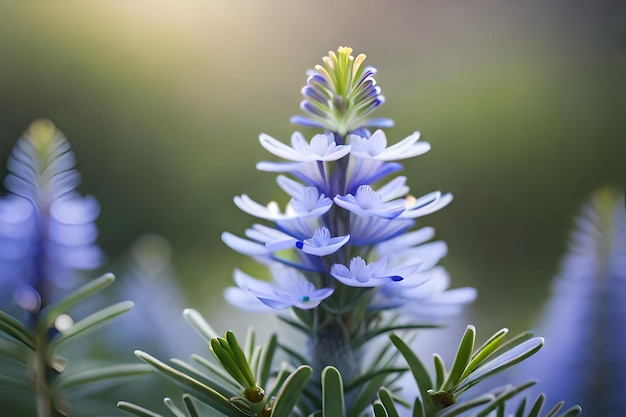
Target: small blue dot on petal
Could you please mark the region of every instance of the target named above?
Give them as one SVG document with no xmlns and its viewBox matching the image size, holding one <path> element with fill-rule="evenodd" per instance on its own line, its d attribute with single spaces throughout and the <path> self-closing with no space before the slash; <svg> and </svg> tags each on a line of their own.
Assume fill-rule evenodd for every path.
<svg viewBox="0 0 626 417">
<path fill-rule="evenodd" d="M 302 249 L 303 247 L 303 242 L 301 241 L 297 241 L 295 244 L 295 245 L 298 249 Z"/>
<path fill-rule="evenodd" d="M 403 279 L 403 277 L 399 276 L 393 276 L 391 277 L 392 281 L 397 282 L 402 281 Z"/>
</svg>

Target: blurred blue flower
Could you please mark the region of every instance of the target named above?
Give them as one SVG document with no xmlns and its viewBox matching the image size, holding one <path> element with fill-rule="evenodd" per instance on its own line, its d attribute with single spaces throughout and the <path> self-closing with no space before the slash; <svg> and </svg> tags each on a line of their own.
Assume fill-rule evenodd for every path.
<svg viewBox="0 0 626 417">
<path fill-rule="evenodd" d="M 563 399 L 568 404 L 580 404 L 587 416 L 621 417 L 626 415 L 626 398 L 623 394 L 626 386 L 626 333 L 623 328 L 626 321 L 626 210 L 623 192 L 610 189 L 602 189 L 594 193 L 576 220 L 576 227 L 572 234 L 569 251 L 563 261 L 560 275 L 556 279 L 552 296 L 542 316 L 538 326 L 546 340 L 546 347 L 522 369 L 523 376 L 539 379 L 538 390 L 546 393 L 548 399 Z"/>
<path fill-rule="evenodd" d="M 38 120 L 33 123 L 15 146 L 8 160 L 9 173 L 4 183 L 9 193 L 0 199 L 0 305 L 7 305 L 12 294 L 16 302 L 34 315 L 45 305 L 53 300 L 57 291 L 76 285 L 73 272 L 78 269 L 90 269 L 100 266 L 104 256 L 95 243 L 97 230 L 94 222 L 99 214 L 99 205 L 92 196 L 81 197 L 75 190 L 80 181 L 80 176 L 74 168 L 76 161 L 68 141 L 50 121 Z"/>
<path fill-rule="evenodd" d="M 203 348 L 201 340 L 184 319 L 183 314 L 186 302 L 178 285 L 174 268 L 171 262 L 172 251 L 169 242 L 161 236 L 153 234 L 140 236 L 133 244 L 126 259 L 120 264 L 114 298 L 121 296 L 134 300 L 134 307 L 112 326 L 107 327 L 100 334 L 105 337 L 98 348 L 106 347 L 107 355 L 116 355 L 125 357 L 136 349 L 144 350 L 156 355 L 171 357 L 187 356 Z"/>
</svg>

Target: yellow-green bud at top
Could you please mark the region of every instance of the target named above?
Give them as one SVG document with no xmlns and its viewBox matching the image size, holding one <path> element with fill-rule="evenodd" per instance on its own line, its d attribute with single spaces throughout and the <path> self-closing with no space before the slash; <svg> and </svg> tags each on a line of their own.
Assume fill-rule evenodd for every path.
<svg viewBox="0 0 626 417">
<path fill-rule="evenodd" d="M 322 58 L 323 63 L 314 67 L 308 74 L 307 84 L 301 91 L 304 97 L 300 105 L 301 109 L 306 112 L 308 116 L 295 116 L 291 119 L 292 123 L 323 128 L 344 136 L 349 132 L 366 127 L 392 127 L 394 122 L 389 119 L 371 119 L 367 116 L 384 102 L 384 97 L 373 76 L 378 72 L 373 66 L 364 66 L 365 54 L 360 54 L 354 57 L 352 47 L 338 47 L 337 52 L 329 51 L 328 56 Z"/>
</svg>

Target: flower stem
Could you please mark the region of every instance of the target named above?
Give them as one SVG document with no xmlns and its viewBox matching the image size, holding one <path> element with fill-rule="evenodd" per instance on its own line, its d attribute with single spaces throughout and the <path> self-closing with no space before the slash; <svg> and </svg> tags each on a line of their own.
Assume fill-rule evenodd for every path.
<svg viewBox="0 0 626 417">
<path fill-rule="evenodd" d="M 52 417 L 52 401 L 50 397 L 48 378 L 48 367 L 46 359 L 46 352 L 45 339 L 38 337 L 37 349 L 35 353 L 34 368 L 34 372 L 36 383 L 37 413 L 37 417 Z"/>
</svg>

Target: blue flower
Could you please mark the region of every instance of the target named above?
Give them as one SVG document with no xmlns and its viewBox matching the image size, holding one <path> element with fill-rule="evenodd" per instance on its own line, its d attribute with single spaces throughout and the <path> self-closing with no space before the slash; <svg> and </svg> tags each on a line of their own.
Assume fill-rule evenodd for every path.
<svg viewBox="0 0 626 417">
<path fill-rule="evenodd" d="M 309 145 L 300 132 L 295 132 L 291 138 L 292 147 L 287 146 L 266 134 L 262 134 L 259 139 L 262 146 L 271 153 L 284 159 L 301 162 L 308 161 L 335 161 L 342 158 L 350 152 L 350 145 L 337 145 L 335 141 L 334 136 L 331 132 L 315 135 L 312 139 Z"/>
<path fill-rule="evenodd" d="M 623 330 L 626 319 L 626 210 L 623 192 L 606 188 L 594 193 L 582 209 L 571 237 L 569 250 L 563 260 L 560 274 L 555 281 L 552 296 L 545 309 L 538 324 L 547 342 L 545 348 L 522 369 L 524 378 L 530 376 L 539 380 L 537 389 L 553 399 L 561 399 L 570 404 L 578 403 L 590 416 L 620 417 L 626 415 L 626 397 L 622 394 L 626 383 L 626 334 Z"/>
<path fill-rule="evenodd" d="M 349 268 L 341 264 L 336 264 L 332 266 L 330 274 L 339 281 L 346 285 L 356 287 L 373 287 L 380 286 L 389 282 L 398 282 L 405 279 L 395 271 L 388 268 L 388 263 L 387 259 L 383 259 L 367 264 L 361 257 L 357 256 L 350 261 Z"/>
<path fill-rule="evenodd" d="M 253 311 L 265 311 L 265 306 L 275 309 L 284 309 L 295 307 L 302 309 L 311 309 L 317 307 L 321 301 L 331 296 L 334 290 L 330 288 L 317 289 L 297 270 L 276 263 L 270 265 L 275 281 L 271 283 L 259 280 L 248 275 L 239 270 L 235 270 L 234 277 L 237 288 L 229 288 L 225 294 L 227 301 L 243 309 Z M 247 296 L 248 292 L 252 297 Z"/>
<path fill-rule="evenodd" d="M 369 137 L 363 137 L 356 134 L 350 134 L 350 143 L 352 147 L 352 152 L 355 156 L 375 159 L 383 161 L 388 161 L 405 159 L 417 156 L 425 153 L 430 150 L 430 144 L 423 142 L 417 143 L 420 137 L 420 133 L 416 132 L 399 142 L 387 148 L 387 140 L 385 134 L 382 130 L 377 130 Z"/>
<path fill-rule="evenodd" d="M 94 222 L 99 213 L 99 205 L 92 196 L 82 197 L 74 190 L 80 181 L 80 176 L 74 168 L 76 162 L 68 141 L 52 123 L 46 120 L 40 120 L 33 123 L 23 137 L 19 139 L 10 156 L 8 163 L 9 174 L 5 180 L 5 187 L 10 193 L 0 200 L 0 269 L 3 279 L 0 284 L 4 293 L 15 292 L 17 302 L 33 314 L 54 298 L 59 289 L 73 286 L 73 271 L 79 269 L 91 269 L 100 265 L 104 257 L 94 242 L 98 234 Z"/>
<path fill-rule="evenodd" d="M 419 218 L 445 207 L 453 196 L 436 191 L 417 198 L 412 196 L 403 176 L 391 177 L 403 168 L 397 161 L 423 154 L 431 148 L 428 143 L 419 141 L 419 131 L 390 145 L 383 130 L 376 130 L 372 135 L 365 126 L 389 126 L 388 122 L 377 122 L 367 116 L 384 101 L 373 78 L 376 70 L 362 65 L 364 56 L 352 57 L 350 48 L 339 48 L 336 54 L 332 53 L 309 76 L 302 107 L 308 114 L 308 118 L 297 118 L 293 121 L 326 129 L 324 133 L 314 135 L 309 143 L 299 131 L 291 135 L 291 147 L 265 134 L 260 135 L 260 144 L 272 154 L 287 161 L 266 161 L 256 164 L 260 171 L 281 173 L 276 182 L 291 197 L 282 210 L 277 202 L 261 205 L 247 195 L 235 197 L 234 202 L 242 211 L 274 224 L 256 224 L 245 231 L 246 239 L 227 233 L 222 234 L 223 241 L 233 249 L 254 258 L 264 265 L 281 264 L 281 269 L 272 272 L 276 281 L 281 274 L 297 276 L 295 287 L 262 282 L 237 271 L 235 275 L 236 286 L 226 291 L 227 300 L 238 306 L 249 306 L 252 297 L 272 308 L 310 308 L 313 299 L 323 307 L 326 299 L 339 311 L 365 291 L 373 294 L 362 299 L 371 301 L 370 309 L 397 309 L 402 312 L 422 315 L 427 310 L 444 314 L 459 310 L 476 297 L 473 289 L 446 290 L 450 282 L 446 273 L 435 265 L 448 249 L 443 242 L 426 243 L 434 235 L 431 228 L 410 232 Z M 315 288 L 324 288 L 324 297 L 313 298 Z M 305 305 L 299 302 L 303 296 L 309 300 Z M 334 289 L 337 297 L 331 295 L 330 289 Z M 360 288 L 356 293 L 349 288 Z"/>
</svg>

